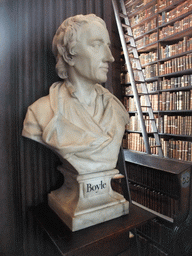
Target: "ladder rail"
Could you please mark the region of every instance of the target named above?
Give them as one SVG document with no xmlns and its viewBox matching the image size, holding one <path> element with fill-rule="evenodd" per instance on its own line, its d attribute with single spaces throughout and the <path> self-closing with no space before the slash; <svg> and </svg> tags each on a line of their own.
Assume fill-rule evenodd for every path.
<svg viewBox="0 0 192 256">
<path fill-rule="evenodd" d="M 155 146 L 150 147 L 149 142 L 149 138 L 146 129 L 145 120 L 144 122 L 142 107 L 147 107 L 147 111 L 149 116 L 149 121 L 152 128 L 152 132 L 154 136 L 155 141 L 159 156 L 163 157 L 163 151 L 162 153 L 161 143 L 158 132 L 153 112 L 151 102 L 149 96 L 148 89 L 146 85 L 145 79 L 140 61 L 136 46 L 131 27 L 125 6 L 124 0 L 120 0 L 121 9 L 121 13 L 117 10 L 119 10 L 116 0 L 112 0 L 113 8 L 121 42 L 125 60 L 129 74 L 130 80 L 132 87 L 134 97 L 140 123 L 141 130 L 146 150 L 146 153 L 151 154 L 151 148 Z M 132 71 L 136 69 L 139 75 L 139 79 L 142 84 L 142 92 L 144 93 L 145 103 L 146 106 L 141 106 L 134 75 L 134 71 Z M 131 60 L 135 60 L 136 68 L 132 66 Z M 128 52 L 129 48 L 134 57 L 130 57 Z M 122 25 L 121 18 L 123 18 L 125 22 Z M 127 30 L 127 34 L 123 30 L 123 26 Z M 130 45 L 126 45 L 129 41 Z M 125 40 L 128 38 L 130 40 Z"/>
<path fill-rule="evenodd" d="M 127 45 L 124 36 L 124 32 L 122 27 L 121 22 L 118 11 L 118 7 L 116 1 L 114 0 L 112 0 L 113 8 L 114 6 L 114 11 L 120 38 L 124 54 L 125 58 L 125 60 L 129 73 L 131 84 L 132 84 L 133 94 L 134 95 L 137 109 L 140 122 L 141 129 L 143 136 L 147 153 L 150 154 L 151 154 L 151 149 L 149 143 L 148 136 L 146 130 L 145 124 L 143 118 L 143 114 L 141 108 L 139 97 L 138 95 L 134 77 L 134 75 L 133 71 L 131 67 L 131 64 L 127 50 Z"/>
</svg>

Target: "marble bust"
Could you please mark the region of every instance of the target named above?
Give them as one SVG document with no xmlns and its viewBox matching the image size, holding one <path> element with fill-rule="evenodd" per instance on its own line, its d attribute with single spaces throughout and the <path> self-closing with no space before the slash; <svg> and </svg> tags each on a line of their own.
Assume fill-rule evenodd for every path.
<svg viewBox="0 0 192 256">
<path fill-rule="evenodd" d="M 28 108 L 23 127 L 22 135 L 26 137 L 46 145 L 59 155 L 61 159 L 66 160 L 74 167 L 73 171 L 63 170 L 65 178 L 73 189 L 73 196 L 64 188 L 55 194 L 63 204 L 68 205 L 68 209 L 63 211 L 71 211 L 65 215 L 70 215 L 72 219 L 82 211 L 92 207 L 84 205 L 91 199 L 82 200 L 90 197 L 84 194 L 84 199 L 80 200 L 80 195 L 82 191 L 87 192 L 91 192 L 93 196 L 98 197 L 98 192 L 95 196 L 91 187 L 98 185 L 97 188 L 103 189 L 101 197 L 112 195 L 118 197 L 120 197 L 124 208 L 128 209 L 126 200 L 119 195 L 108 188 L 111 177 L 118 173 L 116 169 L 117 159 L 125 128 L 125 126 L 128 122 L 128 114 L 121 102 L 100 84 L 106 82 L 109 64 L 114 61 L 110 48 L 110 38 L 104 21 L 100 18 L 93 14 L 88 15 L 79 15 L 66 19 L 59 27 L 54 37 L 52 47 L 57 62 L 56 67 L 57 72 L 62 81 L 54 83 L 50 88 L 49 95 L 41 98 L 34 103 Z M 74 197 L 74 198 L 64 202 L 61 193 L 63 193 L 69 198 Z M 81 188 L 80 181 L 88 179 L 84 184 L 84 188 Z M 72 230 L 77 230 L 83 227 L 73 228 L 67 223 Z M 55 205 L 54 199 L 50 199 L 51 205 Z M 105 176 L 109 177 L 108 181 L 105 180 Z M 80 204 L 81 210 L 77 210 Z M 119 215 L 127 213 L 127 210 Z M 84 225 L 84 227 L 91 225 Z"/>
</svg>

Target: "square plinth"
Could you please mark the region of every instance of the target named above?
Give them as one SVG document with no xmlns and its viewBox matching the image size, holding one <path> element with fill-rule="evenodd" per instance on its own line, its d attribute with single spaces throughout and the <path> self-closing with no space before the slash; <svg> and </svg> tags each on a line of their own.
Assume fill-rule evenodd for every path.
<svg viewBox="0 0 192 256">
<path fill-rule="evenodd" d="M 81 175 L 77 175 L 71 172 L 67 171 L 66 172 L 64 168 L 60 171 L 64 172 L 65 182 L 62 187 L 57 190 L 51 192 L 48 196 L 48 203 L 50 207 L 60 218 L 72 231 L 76 231 L 110 220 L 129 213 L 129 202 L 120 194 L 112 190 L 111 185 L 111 179 L 120 172 L 116 169 L 95 173 Z"/>
</svg>

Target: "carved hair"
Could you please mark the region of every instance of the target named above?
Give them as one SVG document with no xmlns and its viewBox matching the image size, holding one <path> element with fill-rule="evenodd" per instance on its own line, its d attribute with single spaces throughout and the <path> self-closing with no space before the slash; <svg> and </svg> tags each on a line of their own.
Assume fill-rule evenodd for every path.
<svg viewBox="0 0 192 256">
<path fill-rule="evenodd" d="M 89 14 L 87 15 L 78 15 L 71 17 L 67 18 L 60 26 L 57 31 L 53 39 L 52 48 L 52 50 L 56 58 L 56 71 L 60 78 L 65 79 L 68 77 L 67 70 L 67 66 L 68 66 L 67 62 L 63 59 L 64 54 L 71 55 L 76 55 L 73 51 L 75 45 L 76 45 L 78 34 L 79 28 L 85 24 L 92 21 L 97 21 L 101 23 L 105 28 L 107 26 L 106 25 L 104 21 L 100 18 L 94 14 Z"/>
</svg>

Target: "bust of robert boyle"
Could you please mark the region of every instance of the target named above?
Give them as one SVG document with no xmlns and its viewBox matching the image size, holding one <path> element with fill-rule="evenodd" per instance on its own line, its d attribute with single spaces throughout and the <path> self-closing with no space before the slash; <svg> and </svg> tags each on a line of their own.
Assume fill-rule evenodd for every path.
<svg viewBox="0 0 192 256">
<path fill-rule="evenodd" d="M 58 29 L 54 37 L 52 47 L 57 62 L 56 69 L 59 76 L 62 80 L 53 84 L 50 88 L 49 95 L 41 98 L 31 105 L 28 109 L 24 122 L 22 135 L 36 141 L 46 145 L 58 154 L 62 159 L 66 159 L 77 171 L 80 174 L 85 174 L 99 172 L 114 169 L 116 166 L 119 150 L 124 132 L 125 126 L 128 122 L 128 115 L 124 107 L 119 100 L 100 84 L 106 82 L 109 64 L 114 61 L 110 48 L 110 41 L 105 22 L 100 18 L 93 14 L 87 15 L 79 15 L 66 19 Z"/>
</svg>

